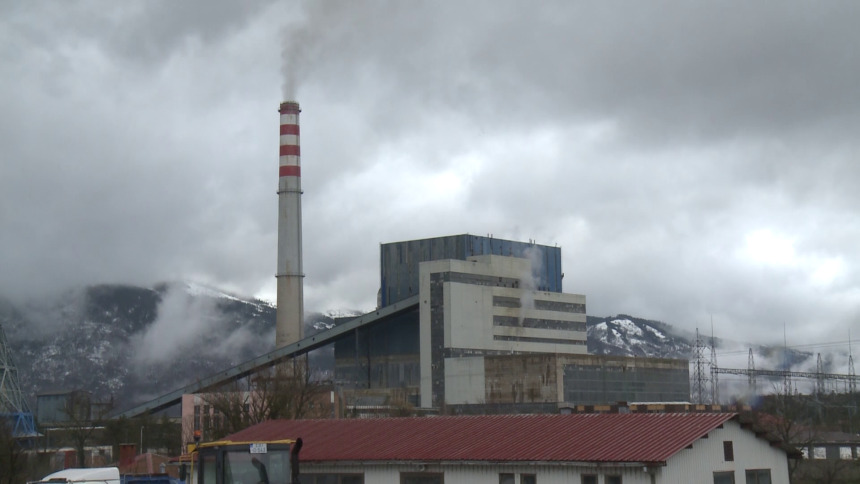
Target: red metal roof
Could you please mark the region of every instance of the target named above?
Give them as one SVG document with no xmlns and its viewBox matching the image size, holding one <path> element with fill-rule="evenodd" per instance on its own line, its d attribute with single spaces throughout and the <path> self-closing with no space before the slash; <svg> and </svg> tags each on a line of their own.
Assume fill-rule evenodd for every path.
<svg viewBox="0 0 860 484">
<path fill-rule="evenodd" d="M 638 462 L 661 463 L 733 417 L 735 413 L 631 414 L 512 415 L 454 416 L 432 417 L 367 419 L 277 420 L 261 423 L 229 436 L 227 440 L 240 441 L 271 440 L 301 437 L 304 442 L 300 460 L 308 462 L 346 461 L 516 461 L 617 462 Z"/>
</svg>

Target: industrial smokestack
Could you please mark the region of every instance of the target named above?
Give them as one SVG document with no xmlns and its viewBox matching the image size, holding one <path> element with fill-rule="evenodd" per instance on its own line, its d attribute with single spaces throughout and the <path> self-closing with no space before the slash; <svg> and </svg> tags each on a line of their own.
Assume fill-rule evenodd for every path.
<svg viewBox="0 0 860 484">
<path fill-rule="evenodd" d="M 301 190 L 299 118 L 300 109 L 298 102 L 288 101 L 280 105 L 280 128 L 279 185 L 278 192 L 279 204 L 278 237 L 276 337 L 276 346 L 280 348 L 300 340 L 303 335 L 303 285 L 302 252 Z"/>
</svg>

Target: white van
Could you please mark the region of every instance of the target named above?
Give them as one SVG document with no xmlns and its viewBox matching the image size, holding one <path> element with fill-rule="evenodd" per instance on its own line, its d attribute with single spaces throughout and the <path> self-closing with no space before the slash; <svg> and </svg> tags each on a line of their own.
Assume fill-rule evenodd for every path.
<svg viewBox="0 0 860 484">
<path fill-rule="evenodd" d="M 71 468 L 56 472 L 44 477 L 41 481 L 36 481 L 37 483 L 42 484 L 50 483 L 55 484 L 63 483 L 74 484 L 120 484 L 120 475 L 117 467 L 102 467 L 100 468 Z"/>
</svg>

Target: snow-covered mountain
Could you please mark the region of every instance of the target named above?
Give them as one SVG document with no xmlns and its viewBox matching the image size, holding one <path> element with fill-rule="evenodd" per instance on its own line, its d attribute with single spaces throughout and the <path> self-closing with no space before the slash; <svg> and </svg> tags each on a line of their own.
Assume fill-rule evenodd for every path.
<svg viewBox="0 0 860 484">
<path fill-rule="evenodd" d="M 97 395 L 111 395 L 118 407 L 145 401 L 270 351 L 274 349 L 275 307 L 265 301 L 241 298 L 213 288 L 186 282 L 173 282 L 150 287 L 123 285 L 98 285 L 67 292 L 56 298 L 19 304 L 0 299 L 0 322 L 7 336 L 22 388 L 33 404 L 35 394 L 85 388 Z M 307 314 L 305 333 L 312 334 L 334 325 L 334 317 L 323 314 Z M 318 350 L 311 357 L 316 367 L 333 368 L 333 351 Z"/>
<path fill-rule="evenodd" d="M 587 317 L 588 353 L 599 354 L 653 357 L 695 359 L 696 334 L 684 331 L 666 323 L 621 314 L 610 317 Z M 703 353 L 706 360 L 710 360 L 711 354 L 710 348 L 713 344 L 720 359 L 719 366 L 727 368 L 746 368 L 748 363 L 748 355 L 751 348 L 759 369 L 790 369 L 794 371 L 815 371 L 814 367 L 817 363 L 812 352 L 778 346 L 763 345 L 714 337 L 702 334 L 700 338 L 704 347 Z M 843 356 L 837 352 L 830 352 L 824 357 L 823 368 L 825 372 L 836 373 L 847 373 L 847 354 L 843 362 L 837 361 Z"/>
<path fill-rule="evenodd" d="M 0 298 L 0 324 L 5 330 L 23 389 L 33 403 L 35 394 L 85 388 L 97 395 L 112 395 L 118 408 L 154 398 L 274 349 L 275 307 L 267 302 L 242 298 L 213 288 L 186 282 L 173 282 L 147 288 L 128 285 L 99 285 L 68 292 L 57 298 L 15 305 Z M 624 315 L 587 318 L 588 353 L 647 357 L 694 358 L 695 338 L 665 323 Z M 753 346 L 759 368 L 790 367 L 795 370 L 815 371 L 813 354 L 771 347 Z M 305 334 L 309 335 L 333 327 L 336 319 L 358 316 L 356 311 L 329 311 L 306 315 Z M 735 358 L 720 360 L 721 367 L 745 368 L 748 344 L 717 340 L 718 352 Z M 324 371 L 333 368 L 333 350 L 320 349 L 311 355 L 313 366 Z M 825 371 L 837 373 L 847 372 L 830 356 Z"/>
<path fill-rule="evenodd" d="M 600 354 L 651 357 L 676 358 L 689 358 L 692 354 L 695 342 L 679 334 L 676 329 L 664 323 L 623 315 L 604 318 L 588 317 L 587 327 L 588 347 L 589 353 Z"/>
<path fill-rule="evenodd" d="M 589 353 L 614 355 L 689 359 L 692 363 L 696 358 L 696 336 L 665 323 L 626 315 L 600 318 L 588 316 L 587 321 L 587 345 Z M 710 377 L 711 344 L 716 347 L 717 366 L 724 369 L 749 369 L 749 355 L 751 349 L 755 369 L 788 370 L 796 372 L 817 372 L 818 356 L 812 352 L 791 348 L 754 344 L 726 339 L 700 335 L 703 347 L 702 352 L 706 373 Z M 835 349 L 821 355 L 823 373 L 849 374 L 847 347 L 842 351 Z M 722 395 L 726 398 L 746 395 L 749 389 L 747 376 L 732 377 L 725 375 L 718 377 Z M 758 392 L 769 393 L 782 390 L 783 380 L 779 377 L 759 377 Z M 815 381 L 808 379 L 797 379 L 794 384 L 799 392 L 812 392 Z M 833 387 L 834 392 L 841 389 Z"/>
</svg>

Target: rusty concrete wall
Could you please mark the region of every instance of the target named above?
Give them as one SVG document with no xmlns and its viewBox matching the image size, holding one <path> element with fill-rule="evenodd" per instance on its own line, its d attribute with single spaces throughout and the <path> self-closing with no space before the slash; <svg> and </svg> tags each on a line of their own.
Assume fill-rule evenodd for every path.
<svg viewBox="0 0 860 484">
<path fill-rule="evenodd" d="M 557 402 L 561 400 L 558 392 L 556 355 L 506 355 L 488 356 L 484 357 L 486 381 L 486 403 L 524 403 Z"/>
<path fill-rule="evenodd" d="M 632 383 L 649 388 L 668 386 L 662 391 L 663 401 L 684 401 L 689 394 L 688 361 L 677 359 L 643 358 L 599 355 L 509 354 L 505 355 L 488 355 L 484 357 L 486 384 L 486 404 L 566 402 L 565 395 L 573 390 L 565 388 L 565 380 L 571 380 L 565 377 L 565 368 L 589 368 L 600 376 L 602 401 L 589 403 L 614 403 L 618 401 L 634 401 L 645 394 Z M 625 380 L 615 381 L 610 377 L 621 373 L 636 376 L 634 383 Z M 680 383 L 671 384 L 666 378 L 680 379 Z M 574 386 L 580 386 L 580 382 L 576 382 Z M 583 381 L 582 386 L 590 383 Z"/>
<path fill-rule="evenodd" d="M 560 361 L 562 365 L 573 364 L 585 366 L 603 366 L 651 369 L 665 369 L 684 370 L 689 368 L 689 360 L 663 358 L 653 358 L 601 355 L 559 355 Z"/>
</svg>

